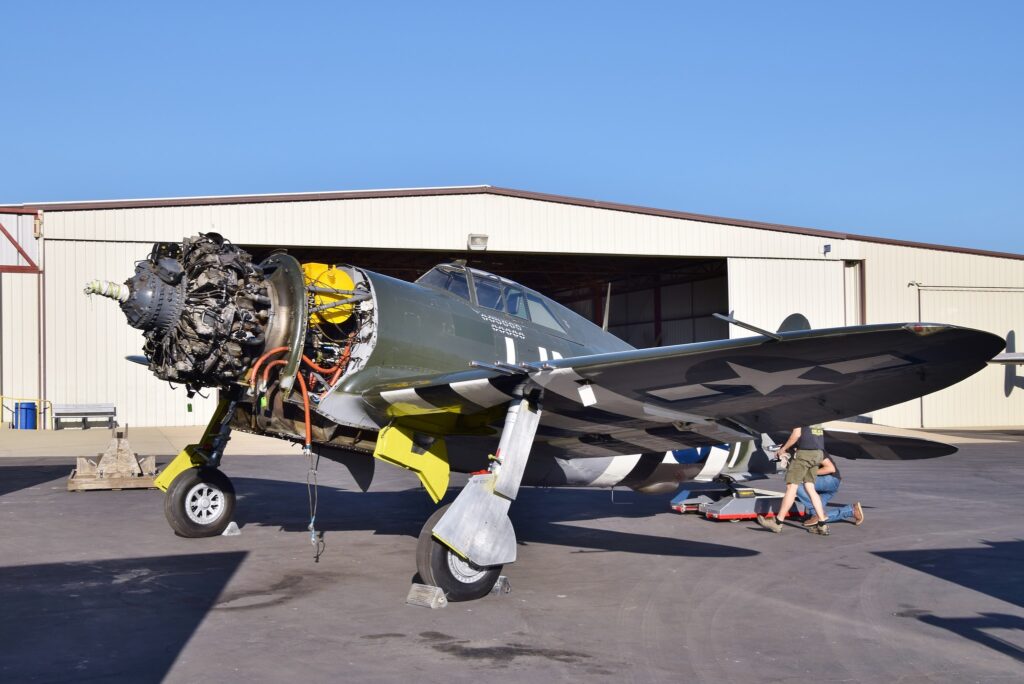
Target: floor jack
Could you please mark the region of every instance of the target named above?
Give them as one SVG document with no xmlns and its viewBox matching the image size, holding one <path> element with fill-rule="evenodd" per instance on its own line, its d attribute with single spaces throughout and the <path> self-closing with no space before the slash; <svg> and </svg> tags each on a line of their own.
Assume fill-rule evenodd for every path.
<svg viewBox="0 0 1024 684">
<path fill-rule="evenodd" d="M 673 498 L 670 505 L 671 509 L 679 513 L 696 512 L 711 520 L 753 520 L 758 516 L 773 517 L 778 513 L 783 496 L 782 492 L 760 489 L 729 481 L 691 482 Z M 788 517 L 798 519 L 804 517 L 793 508 Z"/>
</svg>

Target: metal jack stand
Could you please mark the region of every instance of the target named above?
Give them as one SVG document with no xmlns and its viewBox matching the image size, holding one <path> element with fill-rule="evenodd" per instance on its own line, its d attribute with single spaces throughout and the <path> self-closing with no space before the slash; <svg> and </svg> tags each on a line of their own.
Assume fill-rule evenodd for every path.
<svg viewBox="0 0 1024 684">
<path fill-rule="evenodd" d="M 153 488 L 156 475 L 155 456 L 140 457 L 132 451 L 127 436 L 127 427 L 112 429 L 112 438 L 105 452 L 98 454 L 95 458 L 79 457 L 75 468 L 68 477 L 67 486 L 68 491 L 139 489 Z"/>
</svg>

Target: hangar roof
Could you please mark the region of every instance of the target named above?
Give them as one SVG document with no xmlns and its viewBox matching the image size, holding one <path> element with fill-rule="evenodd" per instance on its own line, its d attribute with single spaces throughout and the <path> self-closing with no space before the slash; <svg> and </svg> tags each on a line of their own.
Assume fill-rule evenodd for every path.
<svg viewBox="0 0 1024 684">
<path fill-rule="evenodd" d="M 707 215 L 513 189 L 487 185 L 464 186 L 268 194 L 211 196 L 89 201 L 52 202 L 17 205 L 18 209 L 42 210 L 50 212 L 238 204 L 275 203 L 313 201 L 487 194 L 615 211 L 696 221 L 788 233 L 838 239 L 847 239 L 882 244 L 1023 260 L 1024 255 L 968 248 L 900 240 L 764 222 Z"/>
</svg>

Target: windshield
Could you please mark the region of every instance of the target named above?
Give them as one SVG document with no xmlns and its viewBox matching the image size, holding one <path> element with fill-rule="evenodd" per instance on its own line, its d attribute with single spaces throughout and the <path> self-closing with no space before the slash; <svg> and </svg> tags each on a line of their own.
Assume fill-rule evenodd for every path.
<svg viewBox="0 0 1024 684">
<path fill-rule="evenodd" d="M 537 324 L 563 334 L 567 334 L 565 328 L 552 311 L 542 296 L 525 290 L 515 283 L 476 269 L 471 269 L 475 296 L 475 303 L 481 307 L 503 312 L 516 317 L 532 321 Z M 470 295 L 466 269 L 459 264 L 436 266 L 419 278 L 416 283 L 447 291 L 469 301 L 473 301 Z"/>
</svg>

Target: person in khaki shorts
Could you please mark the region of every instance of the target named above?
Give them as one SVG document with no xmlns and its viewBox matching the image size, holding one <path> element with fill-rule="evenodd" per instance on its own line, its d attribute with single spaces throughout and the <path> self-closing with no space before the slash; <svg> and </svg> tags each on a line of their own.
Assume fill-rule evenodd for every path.
<svg viewBox="0 0 1024 684">
<path fill-rule="evenodd" d="M 824 457 L 824 431 L 820 425 L 794 428 L 789 437 L 779 451 L 780 456 L 784 456 L 791 447 L 796 446 L 795 455 L 790 459 L 786 475 L 786 490 L 777 516 L 773 519 L 758 515 L 757 520 L 759 525 L 775 533 L 780 533 L 783 528 L 783 523 L 796 498 L 798 489 L 802 484 L 814 508 L 818 522 L 809 528 L 813 532 L 820 535 L 829 535 L 824 507 L 814 485 L 818 469 Z"/>
</svg>

